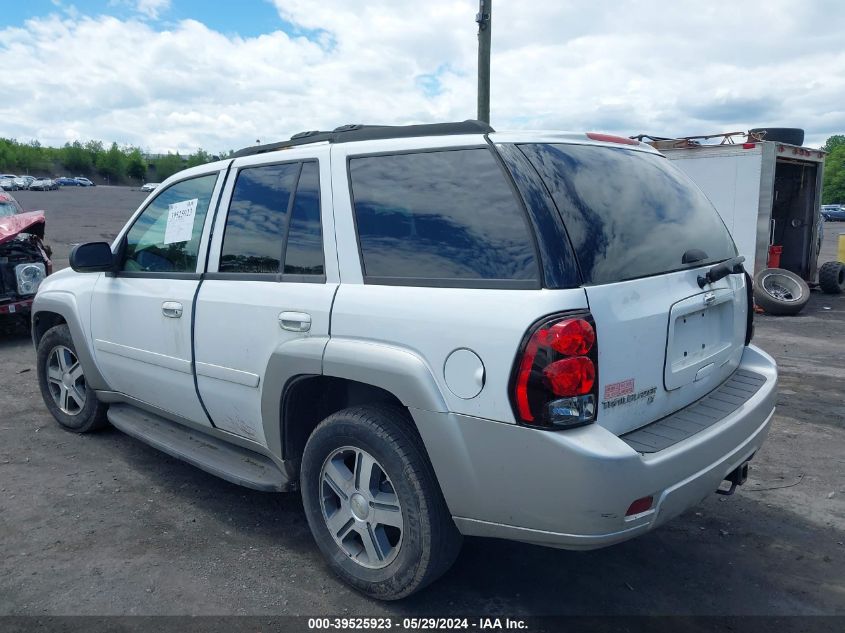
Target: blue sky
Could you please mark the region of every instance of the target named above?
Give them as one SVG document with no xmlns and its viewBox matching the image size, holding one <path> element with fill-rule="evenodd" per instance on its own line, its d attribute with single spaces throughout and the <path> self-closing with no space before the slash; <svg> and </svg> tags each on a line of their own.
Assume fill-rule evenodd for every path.
<svg viewBox="0 0 845 633">
<path fill-rule="evenodd" d="M 158 29 L 167 29 L 180 20 L 189 19 L 197 20 L 222 33 L 249 37 L 280 30 L 294 35 L 307 34 L 281 18 L 276 8 L 270 0 L 175 0 L 159 12 L 159 19 L 150 21 Z M 28 19 L 54 13 L 65 14 L 73 7 L 81 14 L 89 16 L 110 15 L 124 20 L 142 18 L 133 2 L 116 0 L 63 0 L 56 2 L 52 0 L 2 0 L 1 5 L 5 24 L 20 26 Z"/>
<path fill-rule="evenodd" d="M 0 137 L 58 145 L 75 140 L 101 140 L 155 151 L 222 151 L 282 139 L 302 130 L 329 129 L 348 123 L 402 124 L 462 120 L 476 116 L 477 0 L 86 0 L 0 0 L 0 67 L 4 68 L 0 106 Z M 588 130 L 626 135 L 681 136 L 768 127 L 804 127 L 808 145 L 819 146 L 831 135 L 845 132 L 845 49 L 842 44 L 845 4 L 838 0 L 749 0 L 709 3 L 698 0 L 554 0 L 496 2 L 493 23 L 491 124 L 497 129 Z"/>
</svg>

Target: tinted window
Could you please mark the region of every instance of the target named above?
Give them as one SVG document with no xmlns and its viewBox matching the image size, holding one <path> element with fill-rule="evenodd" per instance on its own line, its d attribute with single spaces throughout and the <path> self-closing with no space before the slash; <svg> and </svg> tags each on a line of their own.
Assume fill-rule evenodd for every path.
<svg viewBox="0 0 845 633">
<path fill-rule="evenodd" d="M 279 273 L 282 253 L 283 239 L 291 198 L 300 169 L 300 162 L 241 169 L 238 175 L 228 213 L 219 268 L 219 272 L 260 273 Z"/>
<path fill-rule="evenodd" d="M 725 260 L 736 255 L 736 249 L 726 228 L 712 205 L 703 194 L 685 175 L 662 156 L 618 148 L 570 145 L 533 144 L 519 146 L 540 174 L 562 214 L 586 283 L 601 284 L 663 273 Z M 682 265 L 682 256 L 690 249 L 704 250 L 708 258 L 691 265 Z"/>
<path fill-rule="evenodd" d="M 218 175 L 216 173 L 179 182 L 162 191 L 144 210 L 127 233 L 125 245 L 125 253 L 122 271 L 136 271 L 192 273 L 196 271 L 199 243 L 211 198 Z"/>
<path fill-rule="evenodd" d="M 365 275 L 378 278 L 410 278 L 436 280 L 536 280 L 538 276 L 533 245 L 524 215 L 493 155 L 486 149 L 469 149 L 354 158 L 349 162 L 356 220 Z"/>
<path fill-rule="evenodd" d="M 324 274 L 319 193 L 318 166 L 315 162 L 304 163 L 296 192 L 292 213 L 286 248 L 284 274 L 319 275 Z"/>
</svg>

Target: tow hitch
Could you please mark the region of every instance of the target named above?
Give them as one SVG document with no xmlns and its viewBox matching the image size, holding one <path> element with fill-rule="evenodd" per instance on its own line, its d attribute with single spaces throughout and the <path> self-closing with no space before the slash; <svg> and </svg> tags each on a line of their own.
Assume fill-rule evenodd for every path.
<svg viewBox="0 0 845 633">
<path fill-rule="evenodd" d="M 743 463 L 725 477 L 724 481 L 731 483 L 729 489 L 718 488 L 715 493 L 728 496 L 734 494 L 737 486 L 742 485 L 746 482 L 748 475 L 748 469 L 750 460 Z"/>
</svg>

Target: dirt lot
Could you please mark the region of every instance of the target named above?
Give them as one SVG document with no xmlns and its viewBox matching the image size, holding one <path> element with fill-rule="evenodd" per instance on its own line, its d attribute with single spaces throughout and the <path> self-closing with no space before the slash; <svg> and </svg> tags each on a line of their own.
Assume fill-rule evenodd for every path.
<svg viewBox="0 0 845 633">
<path fill-rule="evenodd" d="M 468 539 L 454 569 L 430 590 L 398 604 L 376 604 L 351 591 L 331 576 L 311 539 L 297 494 L 265 494 L 236 487 L 162 454 L 114 430 L 83 437 L 60 430 L 44 408 L 37 388 L 31 343 L 24 332 L 0 333 L 0 580 L 0 615 L 93 614 L 331 614 L 336 615 L 471 614 L 520 616 L 547 614 L 841 614 L 845 613 L 845 297 L 814 294 L 803 314 L 792 318 L 758 317 L 756 342 L 777 358 L 782 374 L 779 408 L 767 445 L 754 461 L 749 482 L 734 497 L 713 496 L 664 528 L 606 550 L 576 553 L 481 539 Z M 69 243 L 111 238 L 145 194 L 127 189 L 99 187 L 48 192 L 21 192 L 17 197 L 25 207 L 46 209 L 48 238 L 56 250 L 57 264 L 65 266 Z M 845 226 L 828 224 L 825 262 L 835 254 L 834 235 Z"/>
</svg>

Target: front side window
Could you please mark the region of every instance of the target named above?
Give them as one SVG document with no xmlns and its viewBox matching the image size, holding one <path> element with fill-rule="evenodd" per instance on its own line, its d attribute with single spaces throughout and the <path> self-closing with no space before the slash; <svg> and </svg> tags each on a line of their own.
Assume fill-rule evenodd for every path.
<svg viewBox="0 0 845 633">
<path fill-rule="evenodd" d="M 318 164 L 313 161 L 245 168 L 240 171 L 234 189 L 226 222 L 219 269 L 222 273 L 320 275 L 324 273 L 319 197 Z"/>
<path fill-rule="evenodd" d="M 533 241 L 523 211 L 490 150 L 481 148 L 423 152 L 351 158 L 349 167 L 356 222 L 365 276 L 373 283 L 390 283 L 411 279 L 435 285 L 442 280 L 446 286 L 464 281 L 469 285 L 491 281 L 537 283 L 539 277 Z"/>
<path fill-rule="evenodd" d="M 127 233 L 125 240 L 124 255 L 121 271 L 134 272 L 191 273 L 196 272 L 200 240 L 218 173 L 178 182 L 163 190 L 144 210 Z"/>
</svg>

